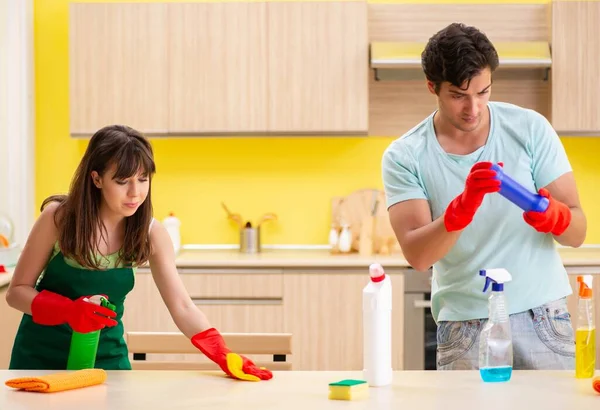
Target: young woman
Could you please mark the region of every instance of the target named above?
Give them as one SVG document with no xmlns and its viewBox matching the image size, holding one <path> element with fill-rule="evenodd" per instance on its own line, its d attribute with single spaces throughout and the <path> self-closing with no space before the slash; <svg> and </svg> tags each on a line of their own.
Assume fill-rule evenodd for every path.
<svg viewBox="0 0 600 410">
<path fill-rule="evenodd" d="M 216 363 L 231 377 L 247 380 L 265 380 L 273 377 L 269 370 L 256 367 L 252 361 L 229 350 L 220 334 L 191 300 L 178 275 L 172 242 L 165 228 L 152 217 L 151 182 L 155 169 L 151 144 L 139 133 L 126 126 L 113 125 L 101 129 L 94 134 L 74 176 L 68 196 L 51 196 L 42 203 L 41 214 L 34 225 L 20 257 L 6 296 L 8 304 L 24 313 L 15 338 L 10 369 L 66 369 L 72 331 L 87 332 L 102 329 L 95 367 L 107 370 L 131 370 L 122 322 L 125 297 L 134 287 L 134 268 L 148 261 L 157 287 L 176 325 L 200 351 Z M 105 295 L 116 308 L 116 312 L 87 302 L 83 299 L 97 294 Z"/>
</svg>

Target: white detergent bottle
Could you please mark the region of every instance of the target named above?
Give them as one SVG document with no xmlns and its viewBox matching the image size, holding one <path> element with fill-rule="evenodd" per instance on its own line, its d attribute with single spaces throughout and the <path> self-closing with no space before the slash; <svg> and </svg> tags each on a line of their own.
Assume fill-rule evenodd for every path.
<svg viewBox="0 0 600 410">
<path fill-rule="evenodd" d="M 363 373 L 368 385 L 373 387 L 390 385 L 392 381 L 392 291 L 391 280 L 380 264 L 372 264 L 369 268 L 370 280 L 363 290 Z"/>
<path fill-rule="evenodd" d="M 179 219 L 175 217 L 173 212 L 171 212 L 168 217 L 163 220 L 163 224 L 167 231 L 172 241 L 174 248 L 175 254 L 179 253 L 181 246 L 181 240 L 180 229 L 181 223 Z"/>
<path fill-rule="evenodd" d="M 489 300 L 489 317 L 480 334 L 479 357 L 479 364 L 480 376 L 484 382 L 505 382 L 511 379 L 513 364 L 513 351 L 511 329 L 504 289 L 504 284 L 512 279 L 510 273 L 504 269 L 488 269 L 479 271 L 479 275 L 487 277 L 483 292 L 487 290 L 488 286 L 492 282 L 492 290 Z"/>
</svg>

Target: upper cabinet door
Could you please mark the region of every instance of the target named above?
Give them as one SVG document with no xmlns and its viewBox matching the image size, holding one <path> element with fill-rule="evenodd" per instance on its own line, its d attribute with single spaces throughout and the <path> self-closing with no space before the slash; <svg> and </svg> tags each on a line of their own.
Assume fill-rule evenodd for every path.
<svg viewBox="0 0 600 410">
<path fill-rule="evenodd" d="M 70 8 L 70 134 L 89 136 L 101 127 L 111 124 L 125 124 L 147 134 L 166 134 L 168 123 L 168 114 L 165 102 L 168 96 L 167 89 L 168 54 L 167 49 L 168 29 L 167 6 L 163 4 L 85 4 L 71 3 Z"/>
<path fill-rule="evenodd" d="M 170 65 L 168 78 L 169 90 L 169 129 L 171 134 L 204 134 L 265 132 L 267 128 L 266 82 L 267 78 L 266 49 L 266 7 L 264 3 L 251 3 L 233 2 L 229 3 L 194 3 L 170 4 L 170 31 L 169 35 Z"/>
<path fill-rule="evenodd" d="M 553 1 L 552 22 L 552 122 L 555 129 L 563 135 L 576 134 L 600 134 L 600 105 L 598 101 L 598 90 L 600 90 L 600 78 L 598 74 L 600 70 L 600 39 L 598 35 L 598 28 L 600 24 L 600 1 Z"/>
<path fill-rule="evenodd" d="M 347 1 L 333 2 L 284 2 L 267 2 L 268 28 L 268 93 L 269 109 L 268 124 L 270 133 L 351 133 L 366 134 L 368 130 L 368 55 L 367 10 L 366 2 Z"/>
</svg>

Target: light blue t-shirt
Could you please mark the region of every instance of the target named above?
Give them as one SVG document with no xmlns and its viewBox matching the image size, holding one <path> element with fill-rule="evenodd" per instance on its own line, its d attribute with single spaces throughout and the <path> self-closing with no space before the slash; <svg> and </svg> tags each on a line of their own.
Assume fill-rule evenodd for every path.
<svg viewBox="0 0 600 410">
<path fill-rule="evenodd" d="M 434 135 L 433 114 L 388 146 L 382 158 L 382 172 L 388 207 L 402 201 L 413 199 L 426 199 L 429 203 L 433 220 L 439 218 L 452 200 L 464 190 L 465 181 L 473 164 L 481 161 L 504 162 L 504 172 L 531 191 L 536 192 L 562 175 L 572 170 L 561 141 L 545 117 L 534 111 L 506 103 L 488 102 L 491 120 L 489 135 L 485 145 L 469 155 L 453 155 L 445 152 Z M 524 221 L 522 210 L 496 192 L 486 195 L 471 224 L 466 227 L 451 250 L 433 266 L 432 291 L 432 313 L 436 321 L 451 321 L 487 318 L 489 291 L 483 293 L 485 278 L 479 275 L 479 269 L 506 268 L 511 274 L 513 279 L 504 286 L 509 314 L 518 313 L 571 294 L 571 287 L 552 235 L 539 233 Z"/>
</svg>

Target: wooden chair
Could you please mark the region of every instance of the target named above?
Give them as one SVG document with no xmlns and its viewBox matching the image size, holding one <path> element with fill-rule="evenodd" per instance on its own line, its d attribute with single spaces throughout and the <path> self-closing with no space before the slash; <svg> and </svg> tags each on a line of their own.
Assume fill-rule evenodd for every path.
<svg viewBox="0 0 600 410">
<path fill-rule="evenodd" d="M 147 354 L 203 354 L 198 349 L 194 347 L 188 338 L 180 332 L 126 332 L 126 339 L 129 351 L 133 353 L 132 370 L 218 370 L 219 366 L 211 361 L 202 362 L 192 361 L 147 360 Z M 271 370 L 291 370 L 291 363 L 287 362 L 287 356 L 292 353 L 291 339 L 292 335 L 288 333 L 222 333 L 223 337 L 229 349 L 233 352 L 244 355 L 272 355 L 272 361 L 259 361 L 252 359 L 257 366 L 265 367 Z"/>
</svg>

